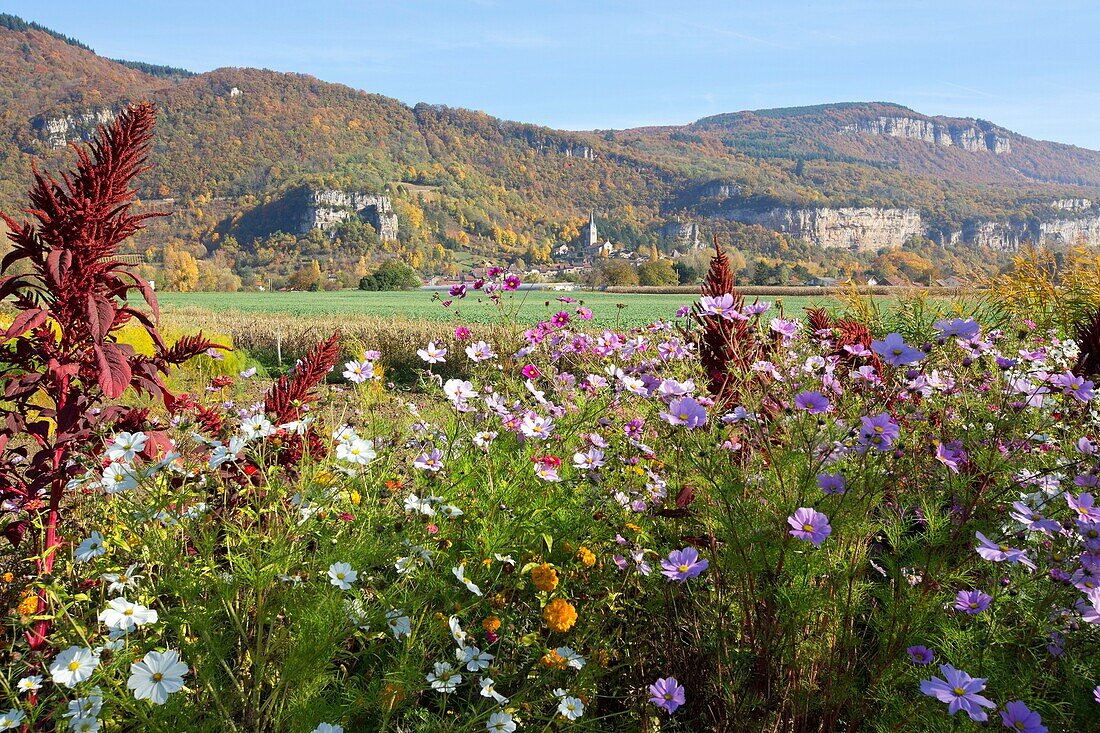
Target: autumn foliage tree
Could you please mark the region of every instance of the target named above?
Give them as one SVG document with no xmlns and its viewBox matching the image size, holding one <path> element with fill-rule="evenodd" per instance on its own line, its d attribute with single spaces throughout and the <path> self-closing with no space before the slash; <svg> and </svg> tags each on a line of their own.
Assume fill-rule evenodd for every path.
<svg viewBox="0 0 1100 733">
<path fill-rule="evenodd" d="M 5 525 L 5 536 L 16 545 L 29 533 L 34 542 L 38 576 L 45 579 L 51 573 L 59 547 L 64 495 L 68 481 L 80 472 L 79 457 L 95 452 L 98 433 L 116 423 L 140 430 L 147 412 L 112 403 L 130 389 L 171 405 L 173 397 L 162 380 L 173 366 L 216 346 L 201 336 L 185 337 L 169 348 L 157 331 L 158 307 L 151 286 L 116 259 L 120 244 L 158 213 L 132 214 L 134 178 L 148 169 L 146 161 L 156 117 L 155 107 L 144 103 L 129 107 L 110 127 L 101 127 L 91 144 L 76 148 L 77 166 L 57 179 L 34 168 L 27 221 L 19 222 L 3 214 L 13 246 L 0 265 L 0 299 L 8 300 L 17 312 L 9 327 L 0 335 L 0 381 L 5 393 L 0 409 L 0 502 L 13 515 Z M 120 328 L 133 323 L 145 330 L 154 345 L 154 356 L 143 356 L 116 339 Z M 38 620 L 27 635 L 33 650 L 44 646 L 48 622 Z M 44 583 L 39 592 L 38 615 L 47 611 L 48 597 Z M 148 311 L 127 300 L 132 291 L 145 301 Z"/>
</svg>

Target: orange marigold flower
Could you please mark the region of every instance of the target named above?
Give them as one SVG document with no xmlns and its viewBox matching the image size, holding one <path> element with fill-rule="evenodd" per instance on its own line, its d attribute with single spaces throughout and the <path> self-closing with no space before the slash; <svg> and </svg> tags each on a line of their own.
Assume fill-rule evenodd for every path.
<svg viewBox="0 0 1100 733">
<path fill-rule="evenodd" d="M 23 592 L 23 596 L 17 607 L 17 613 L 21 616 L 29 616 L 34 614 L 38 611 L 39 603 L 38 596 L 31 590 L 27 590 Z"/>
<path fill-rule="evenodd" d="M 13 574 L 10 572 L 5 572 L 2 577 L 3 581 L 7 583 L 11 583 L 14 578 Z"/>
<path fill-rule="evenodd" d="M 385 480 L 385 485 L 386 489 L 393 491 L 403 488 L 403 480 L 398 479 Z"/>
<path fill-rule="evenodd" d="M 555 569 L 546 562 L 532 569 L 530 573 L 532 581 L 540 591 L 551 592 L 558 586 L 558 575 Z"/>
<path fill-rule="evenodd" d="M 543 610 L 543 618 L 552 631 L 560 633 L 568 632 L 576 622 L 578 617 L 575 607 L 563 598 L 554 598 Z"/>
<path fill-rule="evenodd" d="M 578 549 L 577 555 L 584 566 L 591 567 L 595 564 L 596 558 L 593 552 L 586 547 L 583 546 Z"/>
<path fill-rule="evenodd" d="M 549 669 L 565 670 L 569 664 L 567 662 L 562 656 L 558 654 L 556 650 L 551 650 L 540 658 L 540 664 Z"/>
<path fill-rule="evenodd" d="M 488 632 L 494 633 L 499 630 L 501 623 L 500 617 L 495 616 L 489 616 L 482 620 L 482 625 L 483 629 Z"/>
</svg>

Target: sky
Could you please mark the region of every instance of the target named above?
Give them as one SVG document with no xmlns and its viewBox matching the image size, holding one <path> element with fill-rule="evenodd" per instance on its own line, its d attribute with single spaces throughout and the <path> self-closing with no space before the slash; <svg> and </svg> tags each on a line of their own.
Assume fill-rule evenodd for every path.
<svg viewBox="0 0 1100 733">
<path fill-rule="evenodd" d="M 796 2 L 788 0 L 661 1 L 407 0 L 187 1 L 7 0 L 1 9 L 84 41 L 103 56 L 179 66 L 198 72 L 229 66 L 248 66 L 303 73 L 414 103 L 425 102 L 478 109 L 499 117 L 567 129 L 601 129 L 684 123 L 723 112 L 847 101 L 894 101 L 926 114 L 983 118 L 1028 136 L 1100 149 L 1100 3 L 1096 0 L 943 0 Z"/>
</svg>

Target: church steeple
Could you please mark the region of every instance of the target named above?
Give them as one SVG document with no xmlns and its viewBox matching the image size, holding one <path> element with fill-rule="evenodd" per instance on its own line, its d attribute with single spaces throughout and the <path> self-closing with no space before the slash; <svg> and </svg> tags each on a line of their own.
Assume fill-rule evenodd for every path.
<svg viewBox="0 0 1100 733">
<path fill-rule="evenodd" d="M 594 211 L 590 211 L 590 219 L 587 228 L 587 243 L 589 247 L 595 247 L 598 243 L 598 233 L 595 221 Z"/>
</svg>

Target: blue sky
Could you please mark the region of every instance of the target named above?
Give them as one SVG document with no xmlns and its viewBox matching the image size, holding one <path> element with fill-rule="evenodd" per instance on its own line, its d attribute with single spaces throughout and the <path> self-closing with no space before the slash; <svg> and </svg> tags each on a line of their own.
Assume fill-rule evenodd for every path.
<svg viewBox="0 0 1100 733">
<path fill-rule="evenodd" d="M 200 72 L 223 66 L 252 66 L 304 73 L 415 103 L 421 101 L 480 109 L 497 116 L 569 129 L 610 128 L 687 122 L 721 112 L 844 101 L 894 101 L 926 113 L 985 118 L 1027 135 L 1100 149 L 1100 56 L 1095 35 L 1100 24 L 1100 3 L 1093 0 L 953 0 L 797 2 L 781 0 L 648 2 L 485 0 L 359 0 L 115 2 L 78 0 L 7 0 L 3 9 L 80 39 L 104 55 L 181 66 Z"/>
</svg>

